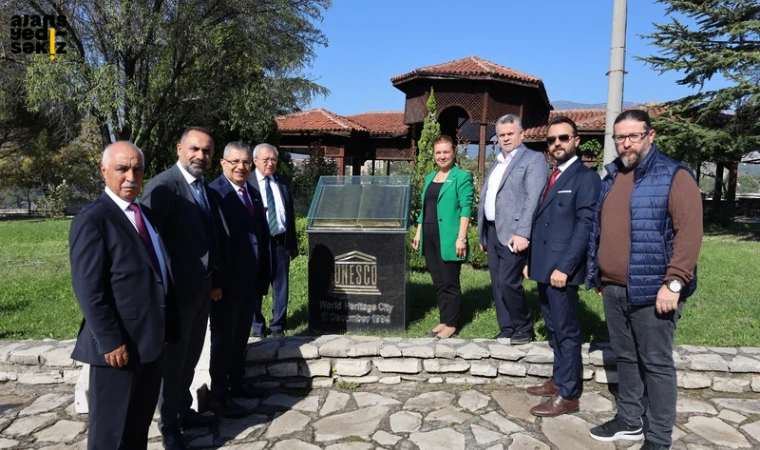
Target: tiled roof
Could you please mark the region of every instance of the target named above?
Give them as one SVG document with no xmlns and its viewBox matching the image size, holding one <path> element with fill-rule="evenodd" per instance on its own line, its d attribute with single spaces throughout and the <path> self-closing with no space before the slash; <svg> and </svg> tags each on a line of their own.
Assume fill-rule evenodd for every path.
<svg viewBox="0 0 760 450">
<path fill-rule="evenodd" d="M 374 112 L 363 113 L 351 116 L 342 116 L 321 108 L 304 111 L 277 117 L 276 121 L 280 132 L 349 133 L 354 131 L 367 132 L 371 135 L 382 136 L 392 136 L 405 135 L 408 131 L 408 127 L 404 122 L 404 111 Z"/>
<path fill-rule="evenodd" d="M 308 110 L 277 117 L 276 122 L 280 131 L 307 132 L 323 132 L 327 133 L 331 132 L 350 133 L 353 131 L 369 131 L 362 125 L 350 119 L 330 112 L 322 108 Z"/>
<path fill-rule="evenodd" d="M 573 110 L 556 110 L 550 112 L 550 118 L 561 115 L 568 117 L 575 122 L 579 130 L 589 132 L 589 131 L 604 132 L 606 125 L 606 109 L 575 109 Z M 544 125 L 525 129 L 525 140 L 544 140 L 548 129 L 547 125 Z M 647 103 L 649 104 L 636 105 L 630 108 L 626 108 L 623 110 L 634 109 L 642 109 L 648 112 L 652 116 L 660 114 L 664 112 L 666 108 L 657 103 Z"/>
<path fill-rule="evenodd" d="M 404 111 L 387 111 L 385 112 L 370 112 L 347 116 L 347 118 L 363 126 L 368 129 L 371 135 L 405 135 L 408 131 L 409 127 L 404 122 Z"/>
<path fill-rule="evenodd" d="M 574 110 L 556 110 L 550 112 L 549 119 L 560 115 L 565 116 L 573 120 L 581 131 L 604 131 L 605 127 L 606 109 L 576 109 Z M 548 129 L 547 125 L 538 126 L 524 129 L 524 138 L 527 140 L 544 140 Z"/>
<path fill-rule="evenodd" d="M 438 76 L 462 78 L 472 78 L 476 79 L 489 78 L 511 80 L 534 85 L 537 87 L 543 83 L 540 78 L 511 69 L 494 63 L 476 56 L 470 56 L 468 57 L 426 67 L 418 68 L 408 73 L 396 76 L 391 78 L 391 81 L 394 85 L 415 77 Z"/>
</svg>

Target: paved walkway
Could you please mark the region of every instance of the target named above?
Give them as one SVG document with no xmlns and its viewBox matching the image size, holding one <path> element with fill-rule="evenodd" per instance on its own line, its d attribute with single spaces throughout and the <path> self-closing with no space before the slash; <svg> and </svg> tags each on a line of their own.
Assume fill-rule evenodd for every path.
<svg viewBox="0 0 760 450">
<path fill-rule="evenodd" d="M 344 383 L 331 388 L 295 390 L 272 389 L 267 397 L 245 401 L 252 413 L 244 419 L 225 420 L 211 429 L 189 430 L 190 446 L 194 448 L 252 450 L 368 450 L 380 448 L 403 450 L 479 449 L 498 450 L 568 450 L 639 449 L 640 443 L 601 443 L 588 438 L 588 428 L 613 416 L 612 396 L 606 385 L 587 383 L 579 413 L 551 419 L 538 419 L 528 415 L 528 409 L 539 400 L 514 387 L 435 384 L 404 381 L 394 385 L 360 385 Z M 7 383 L 0 386 L 0 449 L 84 450 L 86 446 L 86 415 L 78 415 L 74 410 L 72 385 L 27 385 L 20 383 Z M 760 396 L 751 392 L 732 398 L 718 392 L 711 398 L 700 397 L 708 393 L 682 392 L 679 397 L 677 426 L 673 448 L 684 450 L 760 448 Z M 151 431 L 150 450 L 161 450 L 160 436 L 154 422 Z"/>
</svg>

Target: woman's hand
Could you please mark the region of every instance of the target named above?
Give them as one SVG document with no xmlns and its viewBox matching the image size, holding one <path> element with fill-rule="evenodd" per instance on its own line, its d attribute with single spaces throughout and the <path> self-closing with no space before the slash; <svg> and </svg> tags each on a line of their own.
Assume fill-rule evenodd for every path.
<svg viewBox="0 0 760 450">
<path fill-rule="evenodd" d="M 467 246 L 466 242 L 463 242 L 457 239 L 456 244 L 456 254 L 458 258 L 465 258 L 466 256 L 467 250 Z"/>
<path fill-rule="evenodd" d="M 417 228 L 415 236 L 412 242 L 412 247 L 415 251 L 419 251 L 419 245 L 420 235 L 421 225 L 417 227 Z"/>
</svg>

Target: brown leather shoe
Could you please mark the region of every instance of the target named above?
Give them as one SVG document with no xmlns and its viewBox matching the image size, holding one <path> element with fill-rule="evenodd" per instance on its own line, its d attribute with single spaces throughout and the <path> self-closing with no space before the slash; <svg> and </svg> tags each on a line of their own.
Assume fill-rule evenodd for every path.
<svg viewBox="0 0 760 450">
<path fill-rule="evenodd" d="M 553 383 L 553 379 L 549 378 L 543 385 L 530 387 L 527 388 L 527 392 L 532 395 L 541 396 L 552 396 L 559 393 L 559 388 Z"/>
<path fill-rule="evenodd" d="M 544 417 L 554 417 L 562 414 L 580 411 L 579 410 L 579 399 L 571 400 L 564 400 L 559 394 L 555 394 L 548 400 L 530 409 L 530 413 L 535 416 Z"/>
</svg>

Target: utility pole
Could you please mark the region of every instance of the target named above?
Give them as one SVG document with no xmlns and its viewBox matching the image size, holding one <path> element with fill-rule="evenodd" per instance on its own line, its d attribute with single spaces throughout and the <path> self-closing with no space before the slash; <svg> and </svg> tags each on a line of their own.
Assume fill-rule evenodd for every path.
<svg viewBox="0 0 760 450">
<path fill-rule="evenodd" d="M 614 0 L 611 49 L 610 54 L 610 65 L 608 74 L 608 92 L 606 110 L 606 120 L 603 160 L 604 166 L 616 158 L 617 154 L 612 137 L 614 119 L 622 112 L 623 100 L 623 89 L 625 69 L 625 50 L 627 19 L 627 0 Z"/>
</svg>

